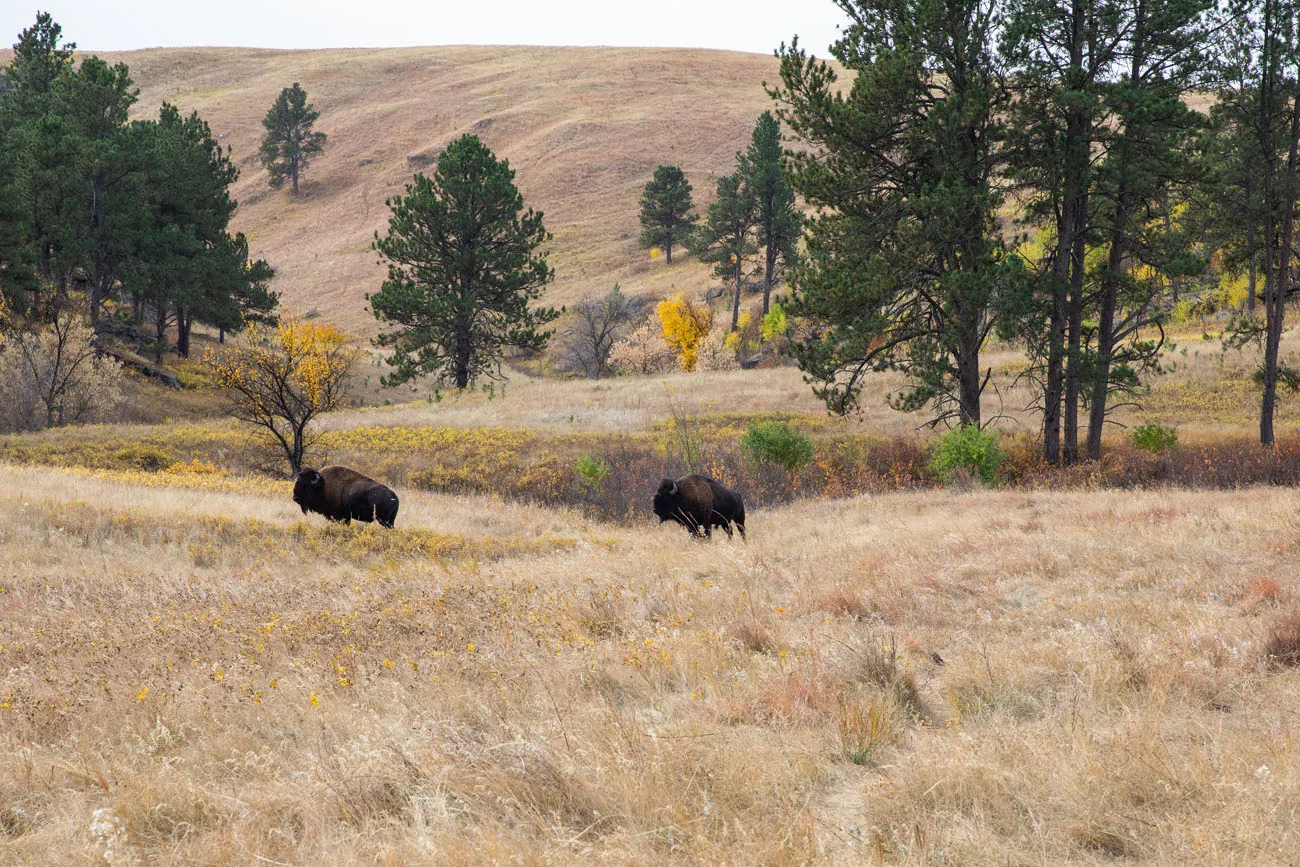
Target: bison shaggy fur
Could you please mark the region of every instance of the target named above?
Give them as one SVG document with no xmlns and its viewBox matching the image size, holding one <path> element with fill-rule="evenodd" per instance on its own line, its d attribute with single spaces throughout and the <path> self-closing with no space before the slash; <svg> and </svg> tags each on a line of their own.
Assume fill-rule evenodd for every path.
<svg viewBox="0 0 1300 867">
<path fill-rule="evenodd" d="M 296 478 L 292 498 L 301 508 L 303 513 L 314 512 L 324 515 L 329 520 L 349 524 L 352 519 L 367 523 L 376 521 L 385 528 L 393 528 L 399 507 L 398 497 L 390 488 L 352 469 L 342 466 L 328 466 L 318 470 L 308 467 L 301 470 Z"/>
<path fill-rule="evenodd" d="M 745 515 L 743 501 L 737 492 L 709 477 L 700 475 L 689 475 L 677 480 L 663 479 L 653 499 L 653 510 L 662 523 L 671 519 L 687 528 L 691 533 L 711 537 L 711 528 L 720 525 L 731 538 L 733 522 L 745 539 Z"/>
</svg>

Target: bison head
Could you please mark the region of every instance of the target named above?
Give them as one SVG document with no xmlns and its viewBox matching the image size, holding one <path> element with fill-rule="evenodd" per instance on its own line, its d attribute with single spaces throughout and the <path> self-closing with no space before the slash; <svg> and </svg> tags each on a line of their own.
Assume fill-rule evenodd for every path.
<svg viewBox="0 0 1300 867">
<path fill-rule="evenodd" d="M 301 470 L 296 479 L 293 492 L 293 501 L 299 505 L 305 515 L 310 507 L 318 506 L 323 496 L 326 481 L 317 469 L 306 467 Z"/>
<path fill-rule="evenodd" d="M 654 513 L 659 517 L 661 523 L 679 517 L 683 501 L 679 486 L 675 480 L 664 478 L 652 500 Z"/>
</svg>

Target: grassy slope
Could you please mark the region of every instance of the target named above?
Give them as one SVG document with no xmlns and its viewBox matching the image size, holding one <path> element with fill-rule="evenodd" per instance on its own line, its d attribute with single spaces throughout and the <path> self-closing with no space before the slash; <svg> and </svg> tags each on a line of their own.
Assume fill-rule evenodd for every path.
<svg viewBox="0 0 1300 867">
<path fill-rule="evenodd" d="M 753 515 L 749 545 L 694 543 L 674 527 L 604 525 L 552 510 L 475 498 L 405 494 L 398 532 L 304 522 L 278 484 L 211 490 L 168 489 L 53 470 L 0 468 L 0 505 L 17 517 L 0 527 L 6 562 L 0 602 L 0 862 L 36 863 L 59 851 L 69 863 L 387 863 L 874 863 L 879 850 L 888 864 L 1102 864 L 1122 855 L 1157 863 L 1270 863 L 1295 846 L 1300 784 L 1293 745 L 1297 673 L 1268 668 L 1264 647 L 1274 621 L 1291 604 L 1294 543 L 1295 492 L 1264 488 L 1234 492 L 936 492 L 810 503 Z"/>
<path fill-rule="evenodd" d="M 761 83 L 776 76 L 774 58 L 730 52 L 656 49 L 447 47 L 380 50 L 277 51 L 234 49 L 159 49 L 104 55 L 128 64 L 141 93 L 136 116 L 153 116 L 164 99 L 200 113 L 231 148 L 242 173 L 234 192 L 241 205 L 234 226 L 249 235 L 254 255 L 266 258 L 280 270 L 276 285 L 291 308 L 317 308 L 350 329 L 371 334 L 377 325 L 365 311 L 364 293 L 376 291 L 383 276 L 368 245 L 375 231 L 386 228 L 385 198 L 401 192 L 415 170 L 425 169 L 450 138 L 473 131 L 514 167 L 528 206 L 544 211 L 558 276 L 549 298 L 557 305 L 605 291 L 616 281 L 632 293 L 704 288 L 710 281 L 705 267 L 685 259 L 669 268 L 637 245 L 639 193 L 658 163 L 679 163 L 695 186 L 697 200 L 711 199 L 716 176 L 733 171 L 735 152 L 746 144 L 756 116 L 772 106 Z M 270 190 L 256 161 L 262 118 L 281 88 L 300 81 L 321 116 L 316 127 L 331 137 L 325 152 L 309 170 L 301 199 Z"/>
</svg>

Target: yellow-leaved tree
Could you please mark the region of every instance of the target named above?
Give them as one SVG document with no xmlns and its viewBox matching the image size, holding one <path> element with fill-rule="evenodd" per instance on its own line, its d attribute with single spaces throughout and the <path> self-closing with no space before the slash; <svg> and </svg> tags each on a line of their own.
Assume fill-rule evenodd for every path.
<svg viewBox="0 0 1300 867">
<path fill-rule="evenodd" d="M 321 414 L 337 408 L 343 395 L 346 377 L 359 355 L 344 333 L 333 326 L 285 318 L 276 326 L 266 327 L 249 321 L 241 338 L 215 359 L 218 382 L 231 398 L 233 416 L 258 429 L 272 449 L 281 449 L 294 475 L 302 468 L 304 457 L 316 440 L 310 425 Z"/>
<path fill-rule="evenodd" d="M 673 298 L 662 301 L 657 309 L 664 340 L 677 357 L 682 370 L 689 372 L 695 370 L 700 340 L 711 330 L 713 317 L 711 309 L 706 305 L 689 301 L 683 293 L 678 293 Z"/>
</svg>

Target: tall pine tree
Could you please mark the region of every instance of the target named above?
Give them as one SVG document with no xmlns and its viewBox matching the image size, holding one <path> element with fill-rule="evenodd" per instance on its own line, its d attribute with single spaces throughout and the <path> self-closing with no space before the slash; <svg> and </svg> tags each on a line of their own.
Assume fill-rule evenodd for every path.
<svg viewBox="0 0 1300 867">
<path fill-rule="evenodd" d="M 785 179 L 781 167 L 782 148 L 779 123 L 770 112 L 764 112 L 756 124 L 749 147 L 740 157 L 740 168 L 756 207 L 756 241 L 764 252 L 763 293 L 763 315 L 769 313 L 772 288 L 781 266 L 793 263 L 797 243 L 802 233 L 802 217 L 796 209 L 794 193 Z"/>
<path fill-rule="evenodd" d="M 296 81 L 291 87 L 283 89 L 263 120 L 263 125 L 266 130 L 259 152 L 260 161 L 268 173 L 269 186 L 278 190 L 288 179 L 294 196 L 298 196 L 300 179 L 310 161 L 322 151 L 327 140 L 327 134 L 312 129 L 319 115 L 307 101 L 307 94 Z"/>
<path fill-rule="evenodd" d="M 1098 168 L 1097 223 L 1106 255 L 1088 305 L 1096 323 L 1084 368 L 1091 373 L 1091 393 L 1082 395 L 1088 408 L 1087 455 L 1098 460 L 1109 399 L 1113 393 L 1133 391 L 1141 371 L 1154 369 L 1163 346 L 1162 332 L 1154 339 L 1142 336 L 1160 321 L 1161 279 L 1134 279 L 1135 265 L 1144 264 L 1153 272 L 1174 279 L 1197 268 L 1197 261 L 1186 253 L 1186 243 L 1168 212 L 1177 191 L 1189 192 L 1198 172 L 1192 147 L 1205 119 L 1186 107 L 1182 98 L 1197 81 L 1207 37 L 1204 16 L 1211 4 L 1208 0 L 1133 0 L 1121 50 L 1123 63 L 1116 78 L 1103 92 L 1108 119 L 1107 151 Z"/>
<path fill-rule="evenodd" d="M 648 247 L 658 247 L 664 251 L 667 264 L 671 264 L 674 245 L 688 246 L 697 227 L 698 216 L 693 212 L 692 186 L 686 179 L 680 167 L 661 165 L 656 168 L 653 179 L 647 183 L 642 194 L 640 220 L 642 226 L 641 245 Z"/>
<path fill-rule="evenodd" d="M 836 0 L 851 20 L 831 54 L 854 76 L 846 94 L 839 89 L 836 70 L 793 45 L 781 50 L 781 86 L 773 93 L 793 134 L 811 146 L 790 155 L 790 181 L 795 191 L 819 211 L 807 223 L 806 252 L 794 271 L 791 312 L 805 321 L 804 338 L 792 345 L 796 358 L 832 411 L 844 413 L 854 408 L 865 376 L 872 371 L 901 370 L 909 384 L 893 405 L 908 411 L 931 406 L 934 421 L 952 417 L 963 423 L 981 423 L 980 397 L 988 378 L 981 374 L 979 353 L 994 324 L 992 302 L 1020 272 L 1017 261 L 1006 253 L 996 215 L 1003 198 L 995 185 L 1001 166 L 1002 122 L 1010 94 L 991 37 L 1000 23 L 992 3 L 970 0 L 941 3 L 930 0 Z"/>
<path fill-rule="evenodd" d="M 1252 132 L 1258 161 L 1256 168 L 1262 224 L 1260 251 L 1264 281 L 1263 300 L 1264 322 L 1248 316 L 1231 324 L 1224 342 L 1235 347 L 1254 342 L 1262 347 L 1263 357 L 1257 376 L 1262 388 L 1259 426 L 1261 443 L 1271 447 L 1275 438 L 1274 424 L 1279 384 L 1300 388 L 1300 372 L 1281 363 L 1280 348 L 1288 297 L 1292 291 L 1297 197 L 1300 193 L 1300 9 L 1285 0 L 1234 0 L 1226 6 L 1216 63 L 1225 118 L 1240 130 Z"/>
<path fill-rule="evenodd" d="M 373 313 L 382 322 L 398 326 L 377 338 L 380 345 L 394 347 L 385 384 L 395 385 L 430 373 L 462 390 L 481 376 L 498 377 L 501 358 L 508 347 L 532 352 L 543 349 L 550 335 L 543 328 L 561 312 L 549 307 L 531 307 L 554 275 L 539 247 L 550 238 L 543 225 L 541 213 L 523 209 L 523 198 L 513 183 L 514 172 L 506 161 L 500 160 L 472 134 L 452 141 L 440 156 L 432 178 L 417 173 L 404 194 L 386 201 L 392 211 L 386 236 L 375 236 L 374 247 L 387 262 L 388 276 L 378 293 L 367 296 Z"/>
<path fill-rule="evenodd" d="M 1004 55 L 1015 70 L 1018 94 L 1009 117 L 1010 142 L 1008 176 L 1016 186 L 1027 222 L 1040 226 L 1049 242 L 1048 255 L 1038 264 L 1040 271 L 1016 309 L 1016 335 L 1026 342 L 1031 362 L 1030 375 L 1040 382 L 1044 455 L 1049 462 L 1073 461 L 1077 454 L 1078 411 L 1082 384 L 1085 275 L 1094 179 L 1094 152 L 1105 129 L 1102 119 L 1104 87 L 1117 68 L 1125 0 L 1010 0 L 1002 43 Z"/>
<path fill-rule="evenodd" d="M 734 288 L 730 331 L 736 330 L 739 318 L 739 309 L 744 282 L 743 273 L 745 258 L 757 251 L 753 235 L 757 213 L 756 201 L 740 170 L 732 174 L 719 179 L 717 183 L 717 199 L 709 206 L 696 238 L 697 252 L 701 261 L 715 263 L 715 275 L 725 280 L 732 280 Z"/>
</svg>

